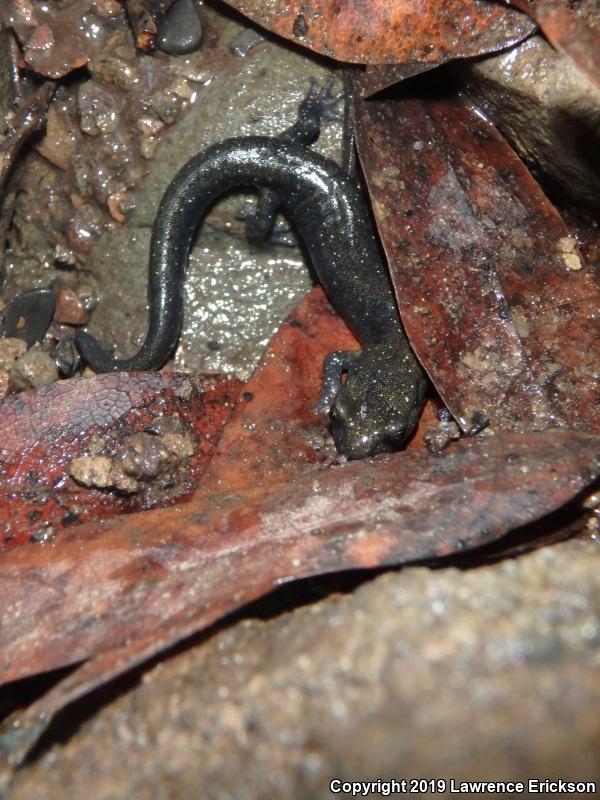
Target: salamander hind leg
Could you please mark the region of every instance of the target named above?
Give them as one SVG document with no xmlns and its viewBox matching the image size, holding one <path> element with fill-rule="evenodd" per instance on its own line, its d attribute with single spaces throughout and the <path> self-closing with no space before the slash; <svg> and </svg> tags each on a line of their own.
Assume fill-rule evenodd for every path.
<svg viewBox="0 0 600 800">
<path fill-rule="evenodd" d="M 296 243 L 294 237 L 290 235 L 291 231 L 290 227 L 286 221 L 276 219 L 281 202 L 279 196 L 273 191 L 262 189 L 257 192 L 256 203 L 251 200 L 242 205 L 235 218 L 246 223 L 246 236 L 249 242 L 256 244 L 262 244 L 268 241 L 271 244 L 289 247 L 294 247 Z"/>
<path fill-rule="evenodd" d="M 321 86 L 316 79 L 311 78 L 310 88 L 298 107 L 297 118 L 293 125 L 279 134 L 277 138 L 308 147 L 319 138 L 322 125 L 327 122 L 343 120 L 343 115 L 334 109 L 344 97 L 344 92 L 333 93 L 334 76 L 329 76 Z M 285 221 L 277 221 L 276 216 L 281 204 L 279 197 L 275 192 L 263 188 L 258 193 L 256 204 L 246 203 L 237 214 L 237 218 L 246 222 L 246 233 L 248 240 L 256 244 L 268 241 L 276 245 L 294 246 L 295 240 L 289 236 L 290 228 Z"/>
</svg>

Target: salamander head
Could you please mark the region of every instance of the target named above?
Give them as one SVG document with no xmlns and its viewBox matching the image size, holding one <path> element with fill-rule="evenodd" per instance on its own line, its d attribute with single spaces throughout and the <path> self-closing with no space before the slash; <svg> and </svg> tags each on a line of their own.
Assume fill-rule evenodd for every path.
<svg viewBox="0 0 600 800">
<path fill-rule="evenodd" d="M 350 458 L 356 459 L 399 449 L 412 434 L 416 426 L 427 387 L 425 375 L 402 336 L 365 349 L 348 369 L 347 378 L 338 391 L 331 409 L 331 429 L 338 451 Z"/>
</svg>

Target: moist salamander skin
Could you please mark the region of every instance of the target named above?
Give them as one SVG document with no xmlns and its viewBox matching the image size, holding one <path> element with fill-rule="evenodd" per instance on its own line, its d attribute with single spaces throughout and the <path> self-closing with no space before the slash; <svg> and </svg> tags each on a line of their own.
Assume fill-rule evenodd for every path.
<svg viewBox="0 0 600 800">
<path fill-rule="evenodd" d="M 267 137 L 232 138 L 213 146 L 189 160 L 178 173 L 163 195 L 153 229 L 149 273 L 149 328 L 138 354 L 123 360 L 112 359 L 88 333 L 78 332 L 76 340 L 84 358 L 96 372 L 158 369 L 173 352 L 181 330 L 183 318 L 183 286 L 190 248 L 198 225 L 210 206 L 221 196 L 235 189 L 268 189 L 277 193 L 284 212 L 304 242 L 319 280 L 334 307 L 358 339 L 363 350 L 342 360 L 347 379 L 342 384 L 339 363 L 330 357 L 325 364 L 326 406 L 331 408 L 332 430 L 339 452 L 353 458 L 396 449 L 410 436 L 417 420 L 426 389 L 426 379 L 411 350 L 400 322 L 394 295 L 362 195 L 336 163 L 295 143 Z"/>
</svg>

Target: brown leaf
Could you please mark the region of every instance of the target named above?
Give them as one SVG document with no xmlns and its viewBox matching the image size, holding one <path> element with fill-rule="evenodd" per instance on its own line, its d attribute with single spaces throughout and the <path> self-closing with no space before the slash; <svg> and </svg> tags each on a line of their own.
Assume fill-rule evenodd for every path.
<svg viewBox="0 0 600 800">
<path fill-rule="evenodd" d="M 498 50 L 517 43 L 532 33 L 535 27 L 529 20 L 517 12 L 487 0 L 447 0 L 424 3 L 413 0 L 348 0 L 342 2 L 327 0 L 286 0 L 226 0 L 228 4 L 259 24 L 280 35 L 322 54 L 341 60 L 355 63 L 378 64 L 415 61 L 442 62 L 452 58 L 478 55 Z"/>
<path fill-rule="evenodd" d="M 357 462 L 331 464 L 332 446 L 323 418 L 306 411 L 320 391 L 319 361 L 332 345 L 349 338 L 341 322 L 330 313 L 321 293 L 315 292 L 282 328 L 247 388 L 249 393 L 224 437 L 201 488 L 187 505 L 69 529 L 49 547 L 16 547 L 0 558 L 0 576 L 5 594 L 0 623 L 0 679 L 5 682 L 81 660 L 140 638 L 149 637 L 149 651 L 156 652 L 292 578 L 357 567 L 371 567 L 439 556 L 487 542 L 564 504 L 599 473 L 600 439 L 573 432 L 555 430 L 533 435 L 506 434 L 463 441 L 438 458 L 421 449 Z M 300 434 L 305 423 L 296 421 L 298 412 L 312 416 L 307 435 Z M 262 407 L 278 415 L 265 418 L 256 411 Z M 280 395 L 274 388 L 282 380 L 286 391 Z M 262 397 L 262 374 L 270 374 Z M 259 452 L 262 439 L 266 455 Z"/>
<path fill-rule="evenodd" d="M 359 101 L 356 109 L 359 151 L 373 201 L 374 212 L 390 265 L 404 323 L 414 348 L 439 392 L 464 431 L 488 417 L 496 430 L 539 428 L 556 424 L 586 430 L 597 430 L 600 424 L 600 319 L 598 313 L 600 297 L 591 273 L 583 266 L 575 243 L 559 216 L 510 147 L 489 123 L 451 98 L 425 100 Z"/>
<path fill-rule="evenodd" d="M 182 498 L 193 490 L 212 453 L 240 390 L 240 381 L 217 377 L 194 381 L 187 375 L 172 373 L 125 374 L 121 373 L 60 382 L 40 389 L 9 396 L 0 405 L 0 546 L 15 545 L 46 540 L 72 525 L 95 518 L 133 511 Z M 167 451 L 160 453 L 164 460 L 166 486 L 159 484 L 163 476 L 147 474 L 137 493 L 124 494 L 114 490 L 89 488 L 75 483 L 68 473 L 74 458 L 87 457 L 94 440 L 102 443 L 103 458 L 127 455 L 127 447 L 146 444 L 149 452 L 161 437 L 143 432 L 158 419 L 163 426 L 166 420 L 175 420 L 195 450 L 194 454 L 180 459 Z M 171 435 L 168 443 L 177 446 L 180 442 Z"/>
<path fill-rule="evenodd" d="M 596 0 L 586 0 L 574 3 L 569 0 L 509 0 L 513 5 L 530 15 L 539 25 L 551 44 L 571 58 L 578 67 L 596 84 L 600 86 L 600 2 Z"/>
<path fill-rule="evenodd" d="M 95 655 L 21 715 L 8 751 L 13 765 L 22 758 L 60 708 L 290 579 L 350 568 L 395 564 L 469 548 L 485 542 L 568 501 L 600 473 L 600 437 L 556 429 L 530 434 L 503 433 L 493 437 L 465 439 L 439 459 L 416 450 L 343 465 L 287 483 L 204 500 L 201 508 L 192 502 L 182 514 L 170 509 L 129 517 L 132 527 L 114 524 L 92 543 L 59 545 L 51 560 L 38 559 L 23 564 L 24 548 L 12 551 L 0 566 L 0 576 L 10 598 L 2 613 L 2 674 L 6 679 Z"/>
<path fill-rule="evenodd" d="M 310 411 L 320 391 L 322 357 L 333 348 L 351 349 L 356 343 L 317 288 L 280 329 L 240 399 L 239 409 L 223 434 L 218 452 L 188 506 L 143 513 L 100 524 L 73 527 L 50 547 L 16 548 L 0 557 L 0 575 L 6 598 L 0 619 L 0 679 L 5 681 L 89 658 L 26 711 L 2 736 L 3 751 L 13 766 L 22 760 L 57 712 L 67 704 L 290 579 L 350 568 L 393 564 L 463 551 L 494 539 L 561 506 L 600 473 L 600 438 L 574 432 L 556 430 L 524 435 L 509 433 L 463 441 L 439 458 L 419 449 L 359 462 L 337 463 L 323 417 L 317 417 Z"/>
<path fill-rule="evenodd" d="M 426 72 L 437 67 L 439 63 L 412 62 L 401 64 L 377 65 L 369 66 L 354 76 L 354 83 L 357 91 L 363 97 L 368 97 L 393 85 Z"/>
</svg>

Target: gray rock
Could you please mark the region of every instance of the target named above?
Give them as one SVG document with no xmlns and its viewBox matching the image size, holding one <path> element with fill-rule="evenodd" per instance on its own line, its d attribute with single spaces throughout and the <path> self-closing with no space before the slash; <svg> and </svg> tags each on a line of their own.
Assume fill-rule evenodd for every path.
<svg viewBox="0 0 600 800">
<path fill-rule="evenodd" d="M 330 798 L 330 779 L 421 778 L 521 780 L 540 777 L 599 781 L 598 742 L 600 738 L 598 660 L 600 636 L 600 572 L 597 568 L 598 541 L 572 541 L 513 560 L 474 570 L 409 568 L 373 579 L 348 596 L 338 595 L 265 622 L 249 618 L 149 670 L 138 685 L 101 709 L 65 744 L 56 744 L 38 761 L 18 773 L 10 800 L 141 797 L 151 800 L 206 798 Z"/>
<path fill-rule="evenodd" d="M 22 339 L 6 337 L 8 338 L 0 338 L 0 369 L 8 371 L 17 359 L 24 354 L 27 349 L 26 343 Z"/>
<path fill-rule="evenodd" d="M 159 21 L 158 27 L 157 46 L 166 53 L 177 55 L 193 52 L 200 44 L 202 37 L 202 26 L 199 14 L 199 0 L 175 0 Z"/>
<path fill-rule="evenodd" d="M 600 190 L 600 91 L 572 61 L 554 50 L 545 40 L 538 36 L 530 39 L 500 55 L 465 63 L 458 68 L 466 84 L 466 92 L 508 139 L 522 158 L 534 165 L 564 192 L 576 201 L 598 209 Z"/>
<path fill-rule="evenodd" d="M 54 360 L 47 352 L 33 347 L 18 358 L 9 370 L 10 382 L 13 391 L 19 391 L 46 386 L 58 380 L 58 369 Z"/>
</svg>

